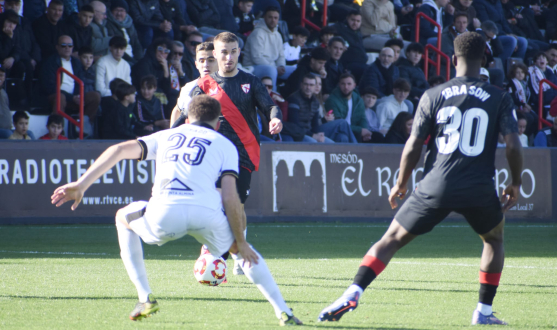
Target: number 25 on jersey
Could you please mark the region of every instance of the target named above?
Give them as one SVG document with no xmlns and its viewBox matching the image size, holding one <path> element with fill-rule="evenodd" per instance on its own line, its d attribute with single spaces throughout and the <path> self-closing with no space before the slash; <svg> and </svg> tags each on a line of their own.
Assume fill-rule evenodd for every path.
<svg viewBox="0 0 557 330">
<path fill-rule="evenodd" d="M 206 151 L 206 146 L 211 145 L 211 141 L 202 138 L 194 137 L 188 141 L 186 150 L 181 157 L 186 164 L 194 166 L 202 163 Z M 177 162 L 180 156 L 180 152 L 175 152 L 183 146 L 187 140 L 186 136 L 180 133 L 176 133 L 171 135 L 168 140 L 175 142 L 165 151 L 163 162 Z"/>
<path fill-rule="evenodd" d="M 437 148 L 441 154 L 451 154 L 458 148 L 463 155 L 470 156 L 478 156 L 484 149 L 489 118 L 488 112 L 480 108 L 472 108 L 465 111 L 464 116 L 459 108 L 454 106 L 450 106 L 440 109 L 437 115 L 437 124 L 444 124 L 443 132 L 444 136 L 438 137 L 436 140 Z"/>
</svg>

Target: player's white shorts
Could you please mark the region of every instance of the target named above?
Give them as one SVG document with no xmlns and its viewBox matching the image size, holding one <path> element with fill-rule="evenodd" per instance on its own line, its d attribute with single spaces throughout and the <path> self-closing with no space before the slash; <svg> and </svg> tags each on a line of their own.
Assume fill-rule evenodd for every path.
<svg viewBox="0 0 557 330">
<path fill-rule="evenodd" d="M 126 217 L 132 230 L 141 237 L 144 243 L 162 245 L 173 240 L 179 239 L 187 234 L 193 237 L 199 242 L 206 245 L 213 255 L 220 256 L 229 250 L 235 239 L 227 219 L 222 210 L 213 210 L 202 206 L 181 204 L 159 204 L 155 202 L 138 201 L 130 204 L 121 210 Z"/>
</svg>

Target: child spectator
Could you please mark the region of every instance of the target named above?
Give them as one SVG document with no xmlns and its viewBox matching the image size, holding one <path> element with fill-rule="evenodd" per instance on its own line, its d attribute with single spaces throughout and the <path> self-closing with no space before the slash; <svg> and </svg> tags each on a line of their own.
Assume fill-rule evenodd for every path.
<svg viewBox="0 0 557 330">
<path fill-rule="evenodd" d="M 4 82 L 6 77 L 6 74 L 4 68 L 0 66 L 0 139 L 5 139 L 12 135 L 11 126 L 12 128 L 11 118 L 11 114 L 9 106 L 9 101 L 8 96 L 6 92 L 3 87 Z"/>
<path fill-rule="evenodd" d="M 521 143 L 522 147 L 528 147 L 528 136 L 523 133 L 526 131 L 527 124 L 527 120 L 524 118 L 520 116 L 518 118 L 518 129 L 519 139 Z"/>
<path fill-rule="evenodd" d="M 46 126 L 49 132 L 38 139 L 43 140 L 68 140 L 68 138 L 62 134 L 64 123 L 64 118 L 57 114 L 51 114 L 48 118 L 47 124 Z"/>
<path fill-rule="evenodd" d="M 537 128 L 538 115 L 534 112 L 529 104 L 531 92 L 528 86 L 527 77 L 528 73 L 528 69 L 523 63 L 517 63 L 512 65 L 509 71 L 508 77 L 510 80 L 508 87 L 508 91 L 513 99 L 514 102 L 517 107 L 517 113 L 522 115 L 527 122 L 526 134 L 527 136 L 533 134 Z"/>
<path fill-rule="evenodd" d="M 410 135 L 412 129 L 413 121 L 413 115 L 407 112 L 402 112 L 397 115 L 384 139 L 383 143 L 394 144 L 405 144 Z"/>
<path fill-rule="evenodd" d="M 119 78 L 131 84 L 131 68 L 128 62 L 123 59 L 124 54 L 128 44 L 125 38 L 121 36 L 115 36 L 110 39 L 109 45 L 110 53 L 100 58 L 96 66 L 96 90 L 100 92 L 102 97 L 112 95 L 110 94 L 109 83 L 115 78 Z"/>
<path fill-rule="evenodd" d="M 323 48 L 327 48 L 330 40 L 331 39 L 337 34 L 337 29 L 333 26 L 326 26 L 320 30 L 320 34 L 319 38 L 320 42 L 319 46 Z"/>
<path fill-rule="evenodd" d="M 254 23 L 255 17 L 251 11 L 255 0 L 239 0 L 237 5 L 233 9 L 233 14 L 235 18 L 236 22 L 239 26 L 239 33 L 243 35 L 247 36 L 253 31 L 254 27 Z"/>
<path fill-rule="evenodd" d="M 146 125 L 154 125 L 154 131 L 156 131 L 169 128 L 170 121 L 164 117 L 164 109 L 160 101 L 154 94 L 157 89 L 157 80 L 155 76 L 151 75 L 146 75 L 141 81 L 140 95 L 137 99 L 136 105 L 134 111 L 139 121 Z"/>
<path fill-rule="evenodd" d="M 101 103 L 100 105 L 102 109 L 105 109 L 114 107 L 117 102 L 118 104 L 118 98 L 117 98 L 115 93 L 117 88 L 120 83 L 125 83 L 125 81 L 119 78 L 115 78 L 111 82 L 110 81 L 109 88 L 111 92 L 111 96 L 102 97 L 101 99 Z"/>
<path fill-rule="evenodd" d="M 105 109 L 103 112 L 102 139 L 114 139 L 118 140 L 127 139 L 133 139 L 153 132 L 153 125 L 145 125 L 138 121 L 132 110 L 135 102 L 136 88 L 126 82 L 122 82 L 117 84 L 115 93 L 118 100 L 113 107 Z"/>
<path fill-rule="evenodd" d="M 383 98 L 381 103 L 377 107 L 377 115 L 379 119 L 381 133 L 386 134 L 390 128 L 397 115 L 402 112 L 408 112 L 408 107 L 404 101 L 408 97 L 411 87 L 407 80 L 400 78 L 395 81 L 393 85 L 393 94 Z"/>
<path fill-rule="evenodd" d="M 84 92 L 86 93 L 91 92 L 97 90 L 95 89 L 96 77 L 95 68 L 93 67 L 94 57 L 92 48 L 88 46 L 85 46 L 80 49 L 78 53 L 84 72 Z"/>
<path fill-rule="evenodd" d="M 7 139 L 12 140 L 33 140 L 28 134 L 29 116 L 23 111 L 16 111 L 13 116 L 13 124 L 15 129 L 14 133 Z"/>
<path fill-rule="evenodd" d="M 365 113 L 369 128 L 372 133 L 372 136 L 370 142 L 377 143 L 383 142 L 384 135 L 380 131 L 380 124 L 379 119 L 376 112 L 374 108 L 377 101 L 379 97 L 379 93 L 374 87 L 368 87 L 362 91 L 361 95 L 364 101 L 365 109 Z"/>
<path fill-rule="evenodd" d="M 436 76 L 431 76 L 428 80 L 428 84 L 430 87 L 431 88 L 435 87 L 446 82 L 446 80 L 443 76 L 435 75 Z"/>
<path fill-rule="evenodd" d="M 300 55 L 301 49 L 305 44 L 309 35 L 309 31 L 305 28 L 301 26 L 297 26 L 291 33 L 292 39 L 284 43 L 284 53 L 287 66 L 291 66 L 295 68 L 297 63 L 300 59 Z"/>
</svg>

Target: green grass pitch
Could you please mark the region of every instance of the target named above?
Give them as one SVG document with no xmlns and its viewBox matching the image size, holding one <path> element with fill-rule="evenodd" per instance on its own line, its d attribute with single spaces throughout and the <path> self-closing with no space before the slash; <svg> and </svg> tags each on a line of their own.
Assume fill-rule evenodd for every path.
<svg viewBox="0 0 557 330">
<path fill-rule="evenodd" d="M 216 287 L 206 287 L 196 283 L 193 274 L 193 265 L 199 253 L 200 244 L 187 237 L 161 247 L 144 245 L 147 270 L 151 287 L 161 306 L 161 312 L 140 322 L 129 321 L 128 315 L 135 305 L 137 298 L 135 289 L 128 278 L 120 258 L 115 227 L 107 225 L 70 225 L 66 226 L 0 226 L 0 329 L 255 329 L 276 328 L 278 324 L 271 307 L 255 287 L 243 276 L 228 275 L 229 283 Z M 316 323 L 318 313 L 338 297 L 351 282 L 364 253 L 385 231 L 387 224 L 352 223 L 257 224 L 249 225 L 248 240 L 265 258 L 287 302 L 307 328 L 338 329 L 456 329 L 470 327 L 471 316 L 478 299 L 478 276 L 481 241 L 465 223 L 446 222 L 401 250 L 386 269 L 364 294 L 356 311 L 345 315 L 339 323 Z M 506 226 L 506 264 L 494 305 L 497 316 L 511 324 L 507 329 L 557 329 L 557 225 L 513 223 Z"/>
</svg>

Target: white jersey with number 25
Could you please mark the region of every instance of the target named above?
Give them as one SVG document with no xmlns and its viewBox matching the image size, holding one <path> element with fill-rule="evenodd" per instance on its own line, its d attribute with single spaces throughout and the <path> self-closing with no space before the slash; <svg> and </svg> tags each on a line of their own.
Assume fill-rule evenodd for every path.
<svg viewBox="0 0 557 330">
<path fill-rule="evenodd" d="M 162 131 L 137 139 L 143 149 L 141 160 L 156 160 L 156 173 L 152 193 L 151 201 L 166 204 L 193 204 L 214 209 L 222 208 L 221 197 L 215 187 L 215 183 L 220 176 L 228 174 L 238 177 L 238 152 L 235 146 L 226 138 L 206 124 L 183 124 L 176 128 Z"/>
</svg>

